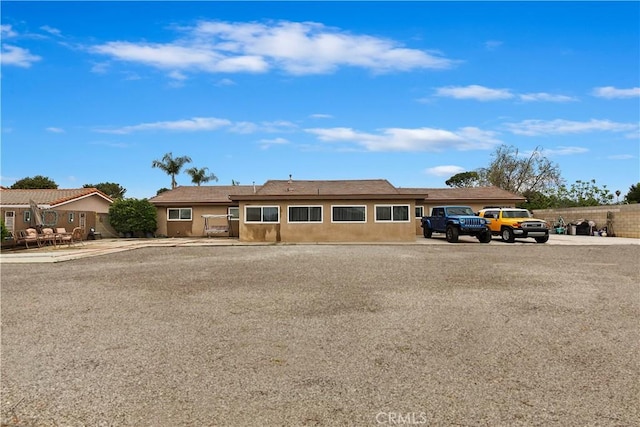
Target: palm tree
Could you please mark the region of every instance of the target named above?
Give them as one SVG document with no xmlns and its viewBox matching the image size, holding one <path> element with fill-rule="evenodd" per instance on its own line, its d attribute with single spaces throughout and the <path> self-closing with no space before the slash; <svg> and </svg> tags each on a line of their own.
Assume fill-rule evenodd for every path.
<svg viewBox="0 0 640 427">
<path fill-rule="evenodd" d="M 192 182 L 200 186 L 202 182 L 203 184 L 212 180 L 215 181 L 219 181 L 216 175 L 212 173 L 207 175 L 208 167 L 200 168 L 193 167 L 187 170 L 185 171 L 191 176 Z"/>
<path fill-rule="evenodd" d="M 151 163 L 153 168 L 158 168 L 162 170 L 166 173 L 171 176 L 172 189 L 175 189 L 177 185 L 175 178 L 176 175 L 179 174 L 182 168 L 186 163 L 190 163 L 192 161 L 190 157 L 184 156 L 173 158 L 171 151 L 163 156 L 162 160 L 155 160 Z"/>
</svg>

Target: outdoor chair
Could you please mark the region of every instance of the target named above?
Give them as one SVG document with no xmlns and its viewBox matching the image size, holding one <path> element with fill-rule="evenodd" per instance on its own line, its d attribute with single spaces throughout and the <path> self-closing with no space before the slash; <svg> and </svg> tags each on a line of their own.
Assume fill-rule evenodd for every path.
<svg viewBox="0 0 640 427">
<path fill-rule="evenodd" d="M 55 233 L 54 232 L 53 228 L 43 228 L 41 233 L 38 237 L 42 243 L 43 244 L 51 244 L 55 246 L 57 242 L 56 241 L 57 238 Z"/>
<path fill-rule="evenodd" d="M 84 245 L 83 240 L 83 230 L 81 227 L 77 227 L 75 228 L 74 228 L 71 234 L 70 244 L 78 242 Z"/>
<path fill-rule="evenodd" d="M 17 241 L 16 239 L 16 244 L 25 244 L 27 250 L 29 247 L 29 243 L 35 243 L 39 248 L 41 245 L 41 241 L 39 237 L 35 228 L 29 228 L 25 230 L 21 230 L 18 234 Z"/>
<path fill-rule="evenodd" d="M 72 233 L 67 231 L 65 227 L 58 227 L 60 228 L 56 228 L 56 237 L 59 243 L 61 244 L 66 243 L 70 246 L 71 243 Z"/>
</svg>

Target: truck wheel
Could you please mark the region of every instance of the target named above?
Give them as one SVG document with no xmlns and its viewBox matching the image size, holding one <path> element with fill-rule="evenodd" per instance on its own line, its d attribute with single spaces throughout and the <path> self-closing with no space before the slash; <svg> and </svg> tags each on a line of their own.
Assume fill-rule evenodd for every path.
<svg viewBox="0 0 640 427">
<path fill-rule="evenodd" d="M 453 226 L 447 226 L 446 231 L 446 240 L 450 243 L 454 243 L 458 242 L 459 232 L 458 228 Z"/>
<path fill-rule="evenodd" d="M 515 236 L 511 228 L 506 227 L 502 229 L 501 233 L 501 237 L 503 241 L 509 243 L 513 243 L 515 240 Z"/>
<path fill-rule="evenodd" d="M 478 240 L 482 243 L 488 243 L 492 240 L 492 236 L 491 232 L 487 231 L 482 233 L 478 236 Z"/>
<path fill-rule="evenodd" d="M 425 238 L 431 238 L 432 236 L 432 230 L 430 228 L 426 227 L 424 228 L 423 229 L 423 234 Z"/>
<path fill-rule="evenodd" d="M 549 239 L 549 235 L 545 235 L 547 236 L 537 237 L 535 237 L 536 242 L 539 243 L 546 243 Z"/>
</svg>

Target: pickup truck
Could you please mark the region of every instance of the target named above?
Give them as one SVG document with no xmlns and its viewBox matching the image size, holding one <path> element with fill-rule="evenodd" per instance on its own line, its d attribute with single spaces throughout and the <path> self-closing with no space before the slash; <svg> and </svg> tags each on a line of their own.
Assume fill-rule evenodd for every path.
<svg viewBox="0 0 640 427">
<path fill-rule="evenodd" d="M 459 235 L 468 235 L 476 237 L 482 243 L 489 243 L 493 237 L 488 227 L 489 220 L 476 216 L 471 207 L 465 206 L 439 206 L 432 208 L 431 216 L 423 216 L 421 220 L 421 225 L 423 229 L 423 234 L 425 238 L 431 238 L 433 233 L 445 233 L 446 240 L 451 243 L 457 242 Z"/>
<path fill-rule="evenodd" d="M 533 237 L 537 243 L 544 243 L 548 241 L 549 237 L 549 228 L 547 223 L 543 220 L 532 218 L 528 210 L 517 208 L 486 208 L 479 211 L 479 216 L 490 220 L 489 227 L 493 235 L 499 235 L 504 242 L 513 243 L 516 238 L 526 238 Z"/>
</svg>

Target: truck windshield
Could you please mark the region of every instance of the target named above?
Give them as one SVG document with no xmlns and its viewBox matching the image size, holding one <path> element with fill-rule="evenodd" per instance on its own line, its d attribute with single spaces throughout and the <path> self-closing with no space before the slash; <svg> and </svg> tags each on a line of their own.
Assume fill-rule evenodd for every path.
<svg viewBox="0 0 640 427">
<path fill-rule="evenodd" d="M 530 216 L 528 211 L 526 210 L 507 210 L 503 211 L 503 217 L 506 218 L 529 218 Z"/>
<path fill-rule="evenodd" d="M 474 214 L 473 210 L 469 207 L 452 207 L 448 208 L 448 215 L 468 215 L 473 216 Z"/>
</svg>

